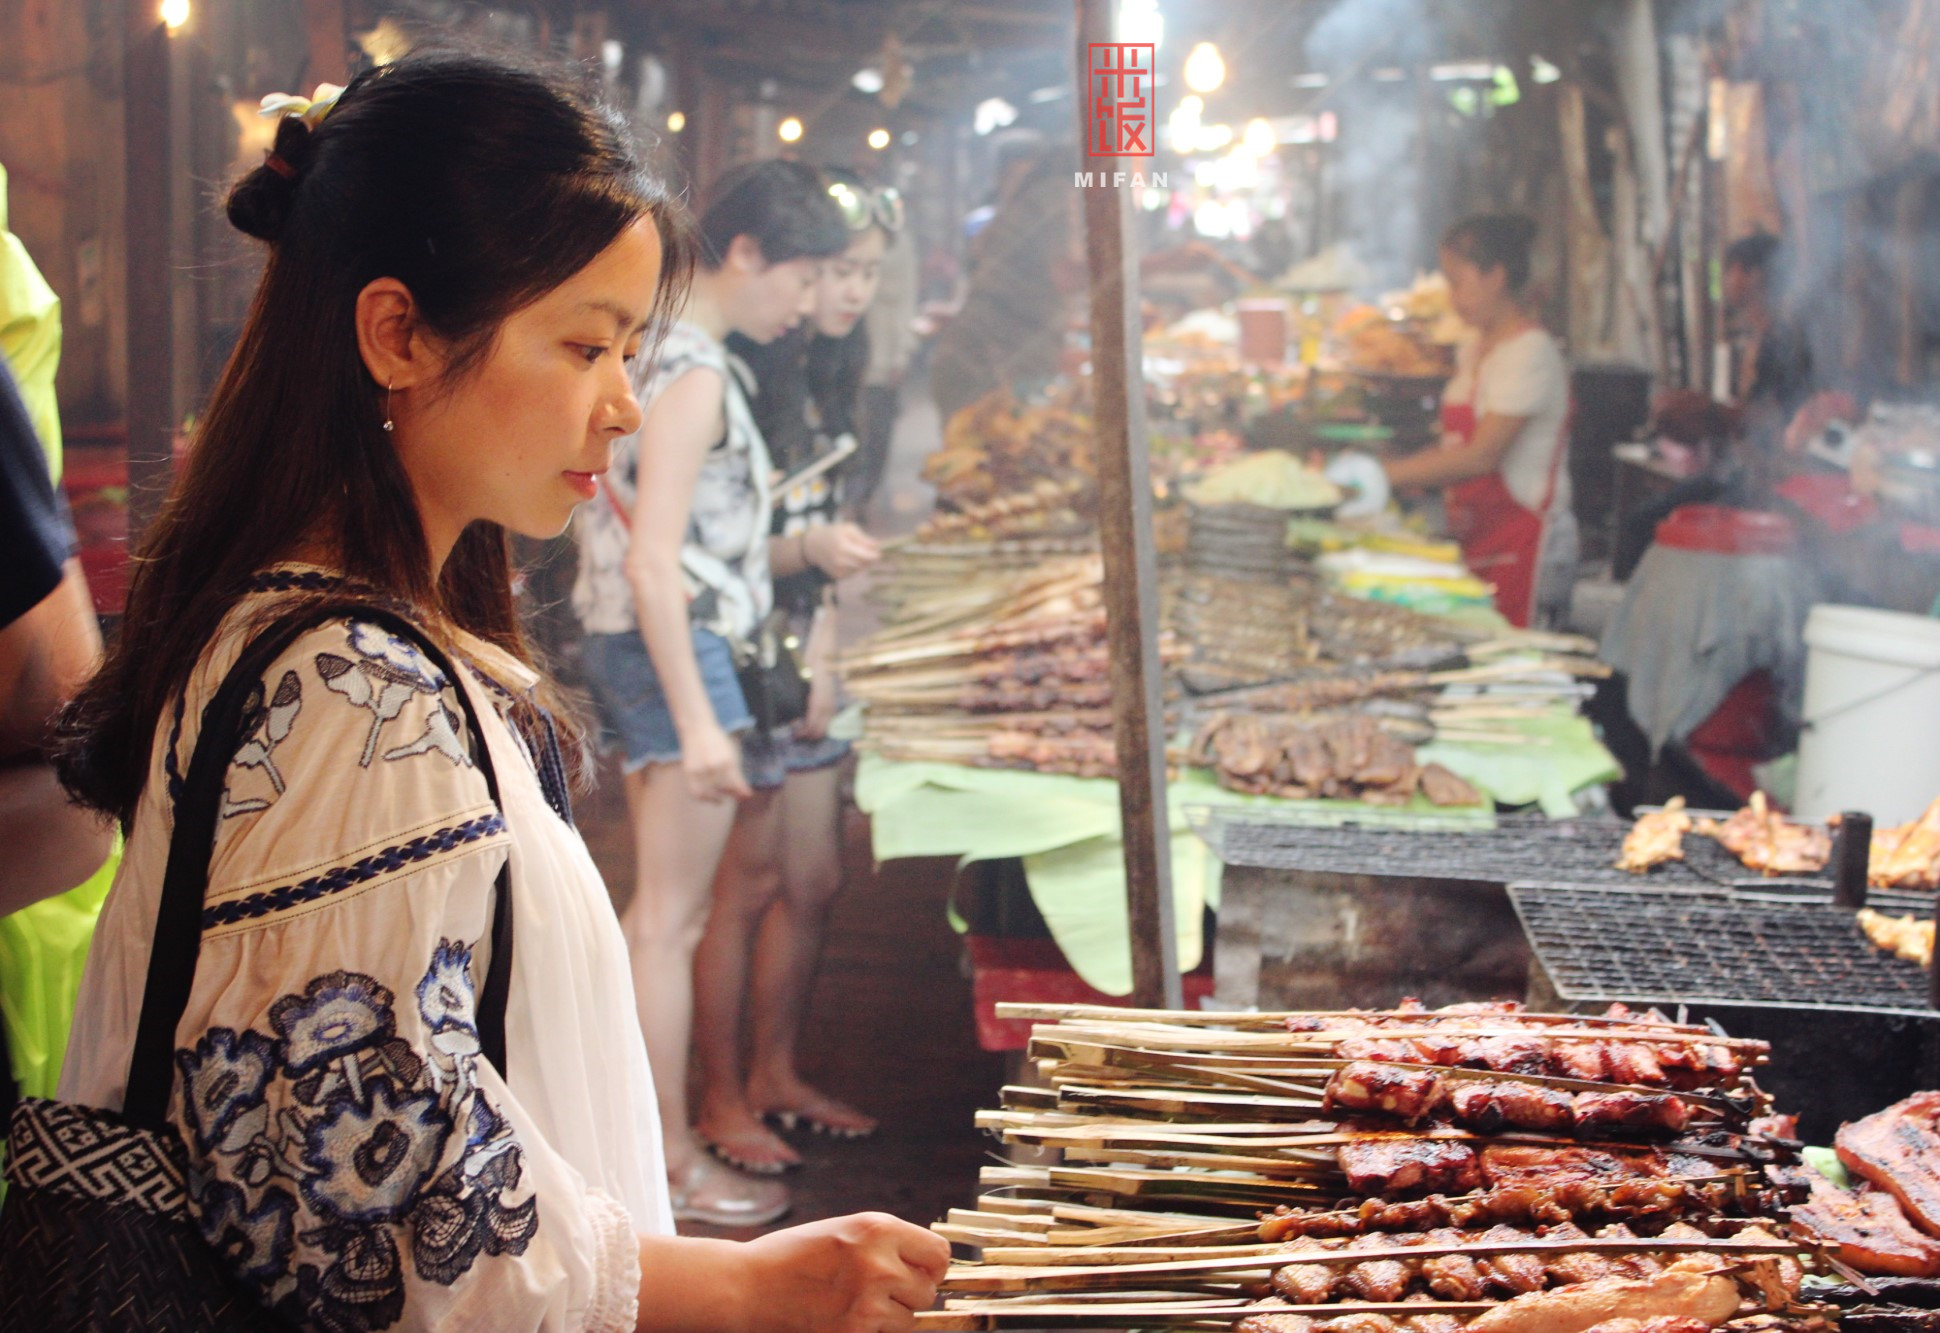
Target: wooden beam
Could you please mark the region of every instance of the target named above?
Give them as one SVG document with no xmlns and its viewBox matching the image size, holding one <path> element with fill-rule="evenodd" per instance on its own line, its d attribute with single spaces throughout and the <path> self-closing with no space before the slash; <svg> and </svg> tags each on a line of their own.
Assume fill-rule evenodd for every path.
<svg viewBox="0 0 1940 1333">
<path fill-rule="evenodd" d="M 123 64 L 123 102 L 125 118 L 126 213 L 127 426 L 130 544 L 132 550 L 158 511 L 170 479 L 172 437 L 176 421 L 172 267 L 175 140 L 171 95 L 172 41 L 153 4 L 131 0 L 127 7 L 127 41 Z"/>
<path fill-rule="evenodd" d="M 1081 188 L 1091 295 L 1093 417 L 1100 490 L 1100 530 L 1104 577 L 1135 1004 L 1176 1009 L 1182 1004 L 1174 920 L 1160 661 L 1157 640 L 1159 617 L 1148 440 L 1144 406 L 1137 266 L 1130 188 L 1093 184 Z M 1112 41 L 1114 0 L 1077 0 L 1076 87 L 1089 86 L 1089 44 Z M 1088 172 L 1123 172 L 1125 159 L 1093 157 L 1086 122 L 1090 96 L 1076 98 Z"/>
</svg>

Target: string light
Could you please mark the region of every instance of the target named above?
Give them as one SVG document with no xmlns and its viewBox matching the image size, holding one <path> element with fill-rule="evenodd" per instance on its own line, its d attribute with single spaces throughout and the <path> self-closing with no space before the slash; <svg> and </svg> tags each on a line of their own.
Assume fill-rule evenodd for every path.
<svg viewBox="0 0 1940 1333">
<path fill-rule="evenodd" d="M 1212 93 L 1223 85 L 1226 75 L 1226 66 L 1218 47 L 1210 42 L 1201 42 L 1192 49 L 1185 63 L 1184 76 L 1188 87 L 1194 92 L 1202 94 Z"/>
<path fill-rule="evenodd" d="M 802 138 L 804 131 L 803 124 L 799 118 L 791 116 L 780 122 L 777 131 L 779 138 L 785 143 L 795 143 Z"/>
<path fill-rule="evenodd" d="M 891 140 L 890 132 L 883 128 L 878 128 L 871 131 L 867 137 L 868 146 L 874 150 L 880 151 L 887 148 Z"/>
<path fill-rule="evenodd" d="M 678 134 L 685 128 L 686 118 L 684 112 L 676 110 L 667 115 L 666 126 L 669 132 Z"/>
<path fill-rule="evenodd" d="M 160 18 L 167 29 L 171 32 L 179 31 L 189 21 L 191 10 L 190 0 L 162 0 L 160 8 Z"/>
</svg>

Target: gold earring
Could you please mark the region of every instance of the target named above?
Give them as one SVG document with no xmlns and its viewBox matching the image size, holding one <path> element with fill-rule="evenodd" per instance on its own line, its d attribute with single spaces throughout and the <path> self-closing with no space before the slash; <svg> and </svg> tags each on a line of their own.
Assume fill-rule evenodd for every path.
<svg viewBox="0 0 1940 1333">
<path fill-rule="evenodd" d="M 382 424 L 382 429 L 388 433 L 394 431 L 394 422 L 392 418 L 391 408 L 392 382 L 387 379 L 385 410 L 385 417 Z"/>
</svg>

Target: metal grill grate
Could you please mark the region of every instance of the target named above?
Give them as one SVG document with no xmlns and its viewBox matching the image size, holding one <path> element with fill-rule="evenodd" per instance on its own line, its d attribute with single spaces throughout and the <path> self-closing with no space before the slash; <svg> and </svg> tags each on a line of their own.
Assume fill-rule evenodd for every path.
<svg viewBox="0 0 1940 1333">
<path fill-rule="evenodd" d="M 1555 888 L 1524 885 L 1508 890 L 1536 955 L 1560 997 L 1577 1001 L 1722 1002 L 1927 1009 L 1928 984 L 1924 969 L 1873 948 L 1848 912 L 1823 903 L 1777 901 L 1746 894 L 1697 894 L 1648 890 Z M 1893 896 L 1874 900 L 1881 910 L 1912 910 L 1916 901 Z"/>
<path fill-rule="evenodd" d="M 1713 840 L 1691 835 L 1684 840 L 1685 857 L 1638 876 L 1614 867 L 1630 824 L 1613 818 L 1549 819 L 1540 815 L 1503 815 L 1492 828 L 1476 827 L 1472 817 L 1395 815 L 1380 820 L 1335 827 L 1216 808 L 1200 812 L 1194 825 L 1225 865 L 1308 872 L 1499 883 L 1538 883 L 1708 889 L 1753 884 L 1828 889 L 1829 879 L 1764 881 Z"/>
</svg>

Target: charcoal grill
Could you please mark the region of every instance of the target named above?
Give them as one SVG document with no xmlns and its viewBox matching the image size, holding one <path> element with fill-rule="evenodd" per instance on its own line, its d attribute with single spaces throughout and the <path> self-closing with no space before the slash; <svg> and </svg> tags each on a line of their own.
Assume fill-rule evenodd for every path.
<svg viewBox="0 0 1940 1333">
<path fill-rule="evenodd" d="M 1734 1035 L 1761 1038 L 1773 1044 L 1773 1063 L 1758 1076 L 1782 1108 L 1801 1113 L 1801 1131 L 1809 1141 L 1826 1142 L 1839 1126 L 1940 1080 L 1940 1014 L 1929 1008 L 1927 971 L 1872 947 L 1847 908 L 1834 906 L 1828 894 L 1810 898 L 1753 890 L 1711 892 L 1516 884 L 1507 891 L 1533 950 L 1530 1002 L 1544 1007 L 1593 1006 L 1611 1002 L 1683 1007 L 1696 1020 L 1712 1019 Z M 1931 915 L 1931 896 L 1875 893 L 1869 902 L 1884 913 Z"/>
<path fill-rule="evenodd" d="M 1697 894 L 1630 888 L 1588 889 L 1512 884 L 1510 898 L 1558 997 L 1571 1001 L 1675 1003 L 1708 1000 L 1813 1007 L 1927 1010 L 1929 980 L 1923 967 L 1886 955 L 1868 942 L 1850 912 L 1834 909 L 1828 899 L 1788 901 L 1747 891 Z M 1920 905 L 1876 894 L 1871 900 L 1881 911 L 1921 913 Z"/>
<path fill-rule="evenodd" d="M 1194 812 L 1194 827 L 1225 865 L 1272 870 L 1509 885 L 1527 882 L 1622 887 L 1634 886 L 1711 891 L 1752 886 L 1823 893 L 1830 890 L 1830 879 L 1808 878 L 1769 880 L 1755 875 L 1713 839 L 1691 836 L 1684 839 L 1684 857 L 1639 875 L 1614 867 L 1631 824 L 1612 818 L 1589 817 L 1555 820 L 1539 815 L 1506 815 L 1485 827 L 1471 814 L 1409 812 L 1378 820 L 1327 823 L 1268 815 L 1257 811 L 1211 808 Z"/>
</svg>

